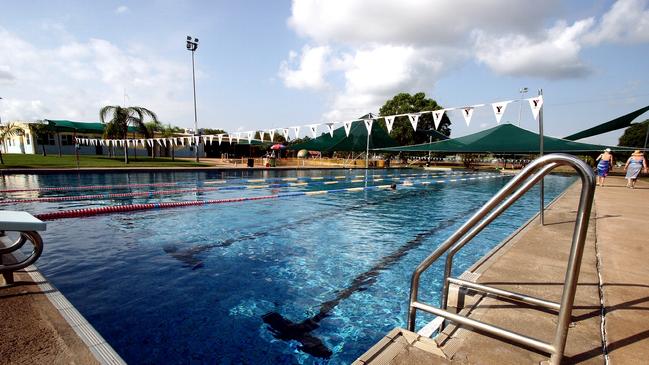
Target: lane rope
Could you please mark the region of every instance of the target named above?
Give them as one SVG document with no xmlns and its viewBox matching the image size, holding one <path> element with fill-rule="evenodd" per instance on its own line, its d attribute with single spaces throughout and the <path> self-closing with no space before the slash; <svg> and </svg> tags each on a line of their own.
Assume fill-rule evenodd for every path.
<svg viewBox="0 0 649 365">
<path fill-rule="evenodd" d="M 159 209 L 218 204 L 233 203 L 262 200 L 287 198 L 301 196 L 314 196 L 347 192 L 356 192 L 386 189 L 392 189 L 390 184 L 326 190 L 281 193 L 261 196 L 206 200 L 134 204 L 67 210 L 44 213 L 35 215 L 39 219 L 46 221 L 55 219 L 85 217 L 106 214 Z M 436 180 L 416 182 L 407 182 L 397 185 L 403 187 L 420 186 L 424 186 L 442 183 L 506 177 L 503 175 L 485 175 L 465 178 Z"/>
<path fill-rule="evenodd" d="M 344 180 L 324 181 L 301 182 L 260 185 L 241 185 L 206 188 L 165 190 L 123 193 L 107 193 L 84 195 L 77 195 L 15 199 L 8 199 L 0 200 L 0 205 L 6 204 L 41 202 L 78 201 L 85 200 L 106 199 L 136 197 L 147 197 L 205 192 L 254 189 L 267 189 L 310 186 L 319 185 L 330 185 L 342 183 L 360 183 L 366 181 L 363 179 L 348 179 Z M 418 175 L 417 178 L 442 177 L 457 175 L 461 175 L 465 176 L 468 174 L 462 173 L 452 173 L 444 175 L 434 174 Z M 376 178 L 371 181 L 381 181 L 386 180 L 385 178 Z M 392 178 L 391 181 L 400 181 L 400 178 Z"/>
</svg>

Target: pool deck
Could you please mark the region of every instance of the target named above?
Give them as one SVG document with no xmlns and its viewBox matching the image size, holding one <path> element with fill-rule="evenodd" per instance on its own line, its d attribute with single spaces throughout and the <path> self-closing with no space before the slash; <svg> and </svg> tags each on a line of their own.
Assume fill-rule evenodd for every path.
<svg viewBox="0 0 649 365">
<path fill-rule="evenodd" d="M 649 183 L 639 180 L 634 190 L 625 188 L 626 181 L 620 177 L 608 177 L 605 187 L 597 187 L 581 269 L 573 313 L 573 322 L 569 330 L 564 363 L 601 364 L 605 362 L 605 350 L 612 364 L 644 364 L 649 357 L 649 191 Z M 574 223 L 580 183 L 576 182 L 546 210 L 545 226 L 541 226 L 538 219 L 534 220 L 490 254 L 486 260 L 473 267 L 465 276 L 479 283 L 555 301 L 560 299 Z M 434 340 L 400 329 L 395 329 L 358 359 L 354 364 L 538 364 L 548 359 L 547 355 L 517 346 L 470 330 L 450 325 Z M 556 312 L 528 306 L 516 306 L 511 302 L 467 292 L 461 310 L 472 318 L 551 342 L 556 324 Z M 451 295 L 450 307 L 457 306 L 457 295 Z M 604 324 L 602 332 L 602 313 L 604 313 Z"/>
</svg>

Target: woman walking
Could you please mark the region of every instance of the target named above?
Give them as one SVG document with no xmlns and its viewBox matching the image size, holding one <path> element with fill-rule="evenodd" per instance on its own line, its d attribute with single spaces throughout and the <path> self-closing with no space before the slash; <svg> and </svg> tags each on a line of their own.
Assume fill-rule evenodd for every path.
<svg viewBox="0 0 649 365">
<path fill-rule="evenodd" d="M 646 174 L 647 170 L 647 164 L 643 153 L 636 149 L 626 162 L 624 169 L 626 172 L 627 185 L 626 186 L 633 189 L 635 187 L 635 183 L 642 169 Z"/>
<path fill-rule="evenodd" d="M 604 187 L 604 181 L 613 165 L 613 157 L 611 153 L 611 149 L 606 147 L 604 153 L 600 154 L 596 160 L 597 162 L 597 184 Z"/>
</svg>

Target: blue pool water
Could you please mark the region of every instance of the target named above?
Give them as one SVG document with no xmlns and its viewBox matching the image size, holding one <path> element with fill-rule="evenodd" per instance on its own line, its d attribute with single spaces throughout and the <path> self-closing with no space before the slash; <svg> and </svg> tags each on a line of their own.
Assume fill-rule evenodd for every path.
<svg viewBox="0 0 649 365">
<path fill-rule="evenodd" d="M 349 364 L 394 327 L 405 327 L 410 275 L 414 267 L 508 181 L 507 177 L 452 182 L 449 177 L 441 176 L 411 179 L 416 185 L 389 190 L 352 192 L 136 212 L 50 221 L 43 235 L 46 250 L 37 265 L 129 364 L 175 364 L 198 363 L 243 364 Z M 311 171 L 133 173 L 70 175 L 24 175 L 3 177 L 1 188 L 140 183 L 183 182 L 178 188 L 200 187 L 216 179 L 262 178 L 304 176 L 360 175 L 363 170 Z M 148 202 L 215 199 L 362 186 L 366 183 L 347 180 L 332 185 L 318 184 L 278 189 L 230 190 L 157 197 L 12 204 L 11 209 L 25 210 L 34 214 L 68 209 Z M 457 275 L 532 216 L 538 208 L 538 191 L 532 190 L 458 254 L 454 270 Z M 442 266 L 436 264 L 423 277 L 422 300 L 438 304 Z M 571 177 L 551 176 L 546 178 L 546 198 L 549 202 L 575 180 Z M 272 331 L 270 324 L 303 324 L 299 341 Z M 100 190 L 67 192 L 24 192 L 3 195 L 23 198 L 107 192 Z M 168 188 L 141 187 L 114 192 L 163 190 Z M 405 170 L 370 172 L 374 174 L 423 173 Z M 417 181 L 446 180 L 423 188 Z M 314 350 L 306 351 L 300 341 L 318 344 Z M 419 328 L 431 317 L 419 316 Z M 241 181 L 224 184 L 247 185 Z"/>
</svg>

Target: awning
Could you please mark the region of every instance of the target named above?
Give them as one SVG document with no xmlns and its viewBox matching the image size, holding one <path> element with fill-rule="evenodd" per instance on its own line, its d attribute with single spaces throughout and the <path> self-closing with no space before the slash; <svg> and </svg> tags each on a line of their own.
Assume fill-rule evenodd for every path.
<svg viewBox="0 0 649 365">
<path fill-rule="evenodd" d="M 563 138 L 565 139 L 573 141 L 601 134 L 620 129 L 625 128 L 630 126 L 633 120 L 644 113 L 649 110 L 649 106 L 647 106 L 630 113 L 612 120 L 608 122 L 603 123 L 596 126 L 579 132 Z"/>
</svg>

